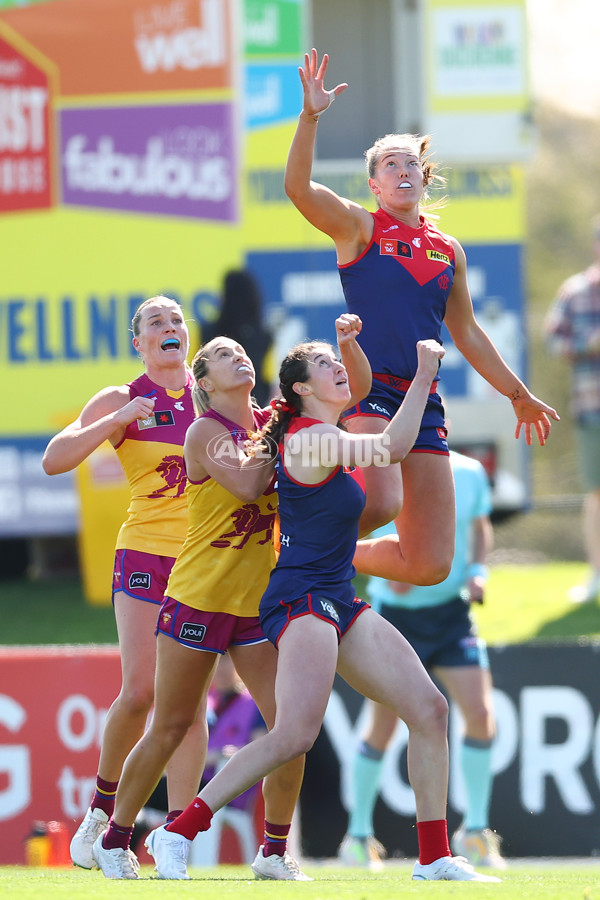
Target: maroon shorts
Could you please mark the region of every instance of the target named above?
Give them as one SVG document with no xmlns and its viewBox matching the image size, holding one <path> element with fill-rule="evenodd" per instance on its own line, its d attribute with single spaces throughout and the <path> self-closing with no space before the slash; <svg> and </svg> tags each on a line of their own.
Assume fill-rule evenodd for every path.
<svg viewBox="0 0 600 900">
<path fill-rule="evenodd" d="M 113 604 L 115 592 L 123 592 L 129 596 L 158 605 L 162 604 L 168 580 L 175 558 L 156 555 L 139 551 L 121 549 L 116 551 L 113 575 L 112 596 Z"/>
<path fill-rule="evenodd" d="M 230 646 L 241 646 L 262 643 L 267 640 L 260 625 L 259 617 L 242 617 L 220 612 L 209 612 L 195 609 L 166 596 L 159 612 L 156 634 L 163 634 L 190 648 L 216 653 L 224 654 Z"/>
</svg>

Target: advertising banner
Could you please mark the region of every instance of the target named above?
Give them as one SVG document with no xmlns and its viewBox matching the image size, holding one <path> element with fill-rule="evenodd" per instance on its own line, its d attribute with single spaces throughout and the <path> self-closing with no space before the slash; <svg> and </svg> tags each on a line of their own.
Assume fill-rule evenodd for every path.
<svg viewBox="0 0 600 900">
<path fill-rule="evenodd" d="M 4 38 L 0 22 L 0 212 L 48 208 L 52 204 L 54 153 L 52 139 L 53 122 L 50 114 L 52 87 L 49 64 L 38 54 L 9 44 Z"/>
<path fill-rule="evenodd" d="M 595 675 L 600 644 L 536 644 L 490 648 L 497 733 L 493 748 L 494 781 L 489 823 L 503 837 L 503 853 L 509 857 L 598 855 L 600 848 L 600 692 Z M 35 820 L 64 822 L 71 837 L 85 812 L 93 791 L 104 718 L 120 686 L 119 656 L 116 647 L 3 648 L 0 652 L 0 865 L 24 862 L 24 840 Z M 366 710 L 363 699 L 340 680 L 336 680 L 320 735 L 308 756 L 301 798 L 302 852 L 309 857 L 333 857 L 345 832 L 351 795 L 351 772 L 355 751 L 365 723 Z M 401 722 L 386 753 L 380 795 L 375 812 L 375 832 L 392 857 L 416 857 L 415 804 L 406 769 L 407 730 Z M 458 711 L 450 710 L 450 783 L 448 817 L 450 832 L 459 825 L 465 800 L 458 758 L 462 729 Z"/>
<path fill-rule="evenodd" d="M 600 851 L 600 691 L 595 674 L 600 644 L 535 644 L 489 648 L 497 728 L 492 764 L 495 772 L 489 823 L 502 837 L 502 853 L 507 857 L 597 856 Z M 331 697 L 320 736 L 309 754 L 301 798 L 301 817 L 306 855 L 334 856 L 347 827 L 347 812 L 351 803 L 351 773 L 356 749 L 367 722 L 364 699 L 338 678 Z M 392 858 L 417 856 L 414 795 L 408 781 L 406 758 L 408 731 L 401 722 L 387 750 L 374 821 L 375 833 Z M 450 721 L 450 776 L 448 823 L 451 834 L 460 824 L 464 807 L 464 790 L 459 764 L 462 725 L 459 712 L 452 707 Z"/>
<path fill-rule="evenodd" d="M 531 119 L 525 0 L 428 0 L 425 9 L 426 92 L 424 130 L 433 134 L 436 150 L 446 161 L 514 161 L 528 158 L 533 150 L 534 133 Z"/>
</svg>

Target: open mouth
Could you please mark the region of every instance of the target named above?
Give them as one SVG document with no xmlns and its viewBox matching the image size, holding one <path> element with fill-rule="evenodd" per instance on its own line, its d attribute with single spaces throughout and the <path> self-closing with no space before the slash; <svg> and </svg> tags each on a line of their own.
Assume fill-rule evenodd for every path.
<svg viewBox="0 0 600 900">
<path fill-rule="evenodd" d="M 399 186 L 400 189 L 409 189 L 413 186 L 410 183 L 405 181 L 406 182 L 402 182 Z"/>
<path fill-rule="evenodd" d="M 164 341 L 161 345 L 161 349 L 167 351 L 178 350 L 180 347 L 180 341 L 175 338 L 171 338 Z"/>
<path fill-rule="evenodd" d="M 248 365 L 244 364 L 237 369 L 238 372 L 248 373 L 252 373 L 252 369 Z"/>
</svg>

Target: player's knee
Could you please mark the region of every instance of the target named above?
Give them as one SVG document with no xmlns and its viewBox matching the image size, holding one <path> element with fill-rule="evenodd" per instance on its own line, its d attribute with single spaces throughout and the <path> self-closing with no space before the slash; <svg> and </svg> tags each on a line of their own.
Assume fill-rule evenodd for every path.
<svg viewBox="0 0 600 900">
<path fill-rule="evenodd" d="M 449 709 L 447 700 L 440 691 L 435 688 L 429 694 L 421 708 L 421 728 L 438 737 L 446 738 L 447 733 Z"/>
<path fill-rule="evenodd" d="M 299 728 L 293 732 L 288 732 L 280 741 L 280 751 L 284 762 L 288 762 L 307 753 L 312 747 L 318 735 L 320 729 L 308 726 Z"/>
<path fill-rule="evenodd" d="M 142 714 L 147 714 L 150 710 L 154 701 L 154 694 L 153 685 L 146 685 L 140 684 L 130 686 L 122 689 L 119 699 L 120 705 L 127 715 L 134 716 Z"/>
<path fill-rule="evenodd" d="M 168 720 L 164 720 L 159 722 L 153 720 L 150 730 L 151 738 L 163 747 L 163 753 L 169 756 L 177 749 L 185 737 L 194 720 L 184 713 L 171 716 Z"/>
</svg>

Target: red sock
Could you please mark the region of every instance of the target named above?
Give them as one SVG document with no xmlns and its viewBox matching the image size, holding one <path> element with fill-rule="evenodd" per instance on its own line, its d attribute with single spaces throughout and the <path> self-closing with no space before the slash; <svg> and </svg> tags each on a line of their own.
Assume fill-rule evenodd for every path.
<svg viewBox="0 0 600 900">
<path fill-rule="evenodd" d="M 263 854 L 265 858 L 274 854 L 279 856 L 283 856 L 287 848 L 287 840 L 291 826 L 291 824 L 285 825 L 278 825 L 268 822 L 265 818 L 264 827 L 264 835 Z"/>
<path fill-rule="evenodd" d="M 427 865 L 442 857 L 451 856 L 448 838 L 447 827 L 447 823 L 444 818 L 443 820 L 436 820 L 417 822 L 418 839 L 419 849 L 419 862 L 423 865 Z"/>
<path fill-rule="evenodd" d="M 199 832 L 207 831 L 209 829 L 213 813 L 208 805 L 198 797 L 175 819 L 164 827 L 166 831 L 179 833 L 188 839 L 193 840 Z"/>
<path fill-rule="evenodd" d="M 98 774 L 96 782 L 96 789 L 90 805 L 92 809 L 101 808 L 110 818 L 114 811 L 116 791 L 117 793 L 118 782 L 109 782 L 104 780 Z"/>
<path fill-rule="evenodd" d="M 108 829 L 103 836 L 102 845 L 107 850 L 119 848 L 126 850 L 129 849 L 131 838 L 133 831 L 133 827 L 125 827 L 117 825 L 111 818 Z"/>
</svg>

